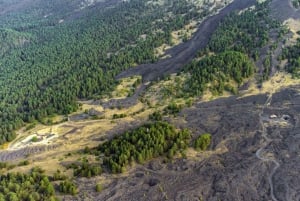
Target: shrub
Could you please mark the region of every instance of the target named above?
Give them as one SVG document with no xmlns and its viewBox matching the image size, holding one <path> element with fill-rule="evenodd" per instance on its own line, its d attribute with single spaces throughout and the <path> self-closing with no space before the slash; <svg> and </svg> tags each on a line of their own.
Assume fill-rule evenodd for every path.
<svg viewBox="0 0 300 201">
<path fill-rule="evenodd" d="M 205 133 L 207 134 L 203 134 L 198 137 L 195 141 L 194 143 L 194 147 L 195 149 L 205 151 L 207 149 L 211 142 L 211 134 Z"/>
</svg>

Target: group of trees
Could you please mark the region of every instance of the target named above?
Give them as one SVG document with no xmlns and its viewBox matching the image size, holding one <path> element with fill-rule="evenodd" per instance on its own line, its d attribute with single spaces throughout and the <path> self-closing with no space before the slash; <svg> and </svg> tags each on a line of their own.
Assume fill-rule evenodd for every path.
<svg viewBox="0 0 300 201">
<path fill-rule="evenodd" d="M 212 138 L 211 134 L 205 134 L 201 135 L 193 141 L 191 141 L 191 134 L 188 129 L 178 130 L 172 125 L 166 122 L 153 120 L 153 122 L 146 124 L 135 129 L 116 136 L 95 148 L 91 149 L 85 147 L 84 154 L 92 154 L 100 157 L 104 164 L 92 164 L 85 160 L 83 163 L 73 164 L 69 167 L 74 169 L 74 176 L 79 176 L 90 177 L 99 175 L 102 173 L 102 169 L 107 170 L 112 173 L 121 173 L 126 171 L 127 167 L 136 162 L 142 164 L 147 161 L 159 157 L 165 157 L 172 159 L 176 154 L 180 153 L 184 155 L 184 152 L 187 147 L 192 146 L 197 150 L 205 151 L 210 145 Z M 155 113 L 155 117 L 160 115 L 159 113 Z"/>
<path fill-rule="evenodd" d="M 298 0 L 292 0 L 292 3 L 295 8 L 299 8 L 300 4 L 300 1 Z"/>
<path fill-rule="evenodd" d="M 29 34 L 23 33 L 18 32 L 11 29 L 1 29 L 0 27 L 0 57 L 3 57 L 4 54 L 10 50 L 16 48 L 21 47 L 25 45 L 29 42 L 30 38 L 31 38 Z"/>
<path fill-rule="evenodd" d="M 204 51 L 200 52 L 199 56 L 204 58 L 194 60 L 185 67 L 185 71 L 190 73 L 191 77 L 186 82 L 184 88 L 189 94 L 199 96 L 208 88 L 214 96 L 220 94 L 225 90 L 236 94 L 238 90 L 237 87 L 241 85 L 244 79 L 252 76 L 256 69 L 253 61 L 251 60 L 257 61 L 259 57 L 260 48 L 270 45 L 277 46 L 271 42 L 270 43 L 271 34 L 279 38 L 284 34 L 284 30 L 280 23 L 270 17 L 268 5 L 270 1 L 266 1 L 263 3 L 257 3 L 255 8 L 244 11 L 241 13 L 233 12 L 222 21 L 215 32 L 212 36 L 207 47 Z M 261 80 L 267 79 L 271 71 L 271 59 L 270 55 L 266 55 L 262 65 Z M 213 53 L 213 56 L 209 56 L 208 53 Z M 232 84 L 233 80 L 236 84 Z"/>
<path fill-rule="evenodd" d="M 31 201 L 46 200 L 53 201 L 58 199 L 55 196 L 55 190 L 53 185 L 50 181 L 48 177 L 42 173 L 39 169 L 34 169 L 30 174 L 14 173 L 9 173 L 6 175 L 0 175 L 0 201 L 13 201 L 26 200 Z"/>
<path fill-rule="evenodd" d="M 76 186 L 73 182 L 69 180 L 65 180 L 65 181 L 60 182 L 59 187 L 59 191 L 66 194 L 76 195 L 78 192 L 78 190 Z"/>
<path fill-rule="evenodd" d="M 117 136 L 111 140 L 99 145 L 98 149 L 94 153 L 99 154 L 104 153 L 104 165 L 109 168 L 112 173 L 117 173 L 124 172 L 127 166 L 134 162 L 143 163 L 148 160 L 160 156 L 166 156 L 172 158 L 178 151 L 183 150 L 189 145 L 191 135 L 189 131 L 185 130 L 177 131 L 175 127 L 165 122 L 155 122 L 153 123 L 147 124 L 136 129 L 125 133 L 123 135 Z"/>
<path fill-rule="evenodd" d="M 74 170 L 74 176 L 87 177 L 89 178 L 95 176 L 101 175 L 102 171 L 102 169 L 100 165 L 98 164 L 93 164 L 95 165 L 90 164 L 86 161 L 85 161 L 79 165 L 77 165 L 73 164 L 72 167 Z"/>
<path fill-rule="evenodd" d="M 113 114 L 113 117 L 111 118 L 116 119 L 123 118 L 127 117 L 127 114 L 123 113 L 121 114 Z"/>
<path fill-rule="evenodd" d="M 214 95 L 222 94 L 224 90 L 230 91 L 235 93 L 237 87 L 231 85 L 229 81 L 236 81 L 237 85 L 241 85 L 244 79 L 250 77 L 255 72 L 255 67 L 252 61 L 248 57 L 248 56 L 240 52 L 232 51 L 226 51 L 216 55 L 208 56 L 204 58 L 199 61 L 193 60 L 190 64 L 186 66 L 186 71 L 191 73 L 191 77 L 186 81 L 185 89 L 189 94 L 198 96 L 202 94 L 208 88 Z"/>
<path fill-rule="evenodd" d="M 292 74 L 292 76 L 296 78 L 300 78 L 300 40 L 298 39 L 296 44 L 294 45 L 283 49 L 282 58 L 280 59 L 287 59 L 288 61 L 288 62 L 285 68 L 286 68 L 287 71 Z"/>
<path fill-rule="evenodd" d="M 182 153 L 189 145 L 193 144 L 195 149 L 205 151 L 211 143 L 211 134 L 204 134 L 200 136 L 191 143 L 191 134 L 188 129 L 178 130 L 173 126 L 166 122 L 162 122 L 158 121 L 144 125 L 133 130 L 117 136 L 94 149 L 85 148 L 84 153 L 98 155 L 104 159 L 104 166 L 109 169 L 112 173 L 120 173 L 125 171 L 127 166 L 134 162 L 142 163 L 153 158 L 161 156 L 165 156 L 172 159 L 178 152 Z M 56 191 L 67 194 L 76 195 L 78 190 L 75 184 L 58 170 L 54 175 L 50 177 L 45 175 L 43 170 L 37 167 L 32 169 L 31 174 L 14 173 L 10 173 L 0 176 L 0 201 L 4 200 L 11 201 L 26 200 L 30 201 L 47 200 L 58 200 L 56 196 Z M 101 164 L 91 164 L 85 159 L 82 163 L 69 166 L 74 169 L 74 176 L 91 177 L 102 174 L 102 169 Z M 97 192 L 102 190 L 103 186 L 99 184 L 95 187 Z M 54 181 L 60 181 L 57 186 L 52 185 Z M 8 165 L 3 165 L 4 169 Z"/>
<path fill-rule="evenodd" d="M 164 6 L 148 4 L 146 0 L 134 0 L 119 3 L 112 7 L 104 8 L 97 6 L 73 13 L 77 8 L 79 1 L 65 2 L 54 0 L 53 4 L 38 0 L 32 7 L 28 6 L 18 12 L 14 12 L 1 16 L 0 27 L 0 44 L 4 43 L 3 56 L 0 55 L 0 144 L 15 138 L 14 131 L 24 125 L 24 122 L 42 121 L 46 116 L 54 114 L 68 114 L 78 109 L 77 100 L 83 98 L 94 98 L 111 91 L 115 84 L 115 76 L 121 71 L 137 64 L 156 61 L 154 49 L 164 43 L 170 44 L 171 31 L 180 29 L 191 20 L 200 15 L 192 5 L 184 1 L 166 2 Z M 64 19 L 63 23 L 58 23 L 59 19 Z M 80 14 L 80 18 L 75 17 Z M 145 34 L 145 38 L 140 36 Z"/>
<path fill-rule="evenodd" d="M 156 121 L 162 121 L 162 119 L 163 117 L 161 112 L 160 111 L 157 111 L 153 112 L 153 113 L 149 115 L 149 120 Z"/>
<path fill-rule="evenodd" d="M 174 102 L 172 102 L 166 106 L 164 110 L 165 115 L 166 114 L 170 114 L 174 115 L 180 112 L 180 111 L 183 107 L 183 106 L 182 104 L 178 104 Z"/>
<path fill-rule="evenodd" d="M 208 46 L 209 50 L 213 52 L 222 52 L 228 50 L 232 50 L 241 52 L 248 55 L 249 57 L 253 57 L 256 61 L 258 54 L 258 49 L 268 44 L 270 40 L 271 36 L 271 32 L 280 35 L 282 34 L 282 27 L 280 22 L 272 18 L 269 11 L 268 5 L 270 1 L 266 1 L 263 3 L 257 3 L 254 9 L 247 10 L 242 13 L 233 12 L 222 21 L 215 32 L 212 36 Z"/>
<path fill-rule="evenodd" d="M 78 190 L 75 184 L 59 171 L 55 172 L 53 176 L 49 176 L 45 175 L 43 170 L 38 167 L 34 167 L 29 174 L 18 173 L 9 173 L 0 175 L 0 201 L 18 201 L 22 200 L 27 201 L 42 201 L 46 200 L 53 201 L 59 200 L 57 197 L 57 192 L 74 195 L 77 194 Z M 57 187 L 52 183 L 55 181 L 60 181 Z M 7 168 L 7 165 L 3 166 Z"/>
<path fill-rule="evenodd" d="M 200 136 L 191 143 L 191 134 L 187 129 L 179 130 L 166 122 L 154 122 L 142 126 L 129 132 L 117 136 L 94 149 L 86 148 L 84 153 L 100 155 L 104 158 L 104 166 L 108 168 L 113 173 L 120 173 L 125 171 L 127 166 L 133 162 L 143 163 L 148 160 L 156 157 L 163 156 L 171 158 L 179 152 L 184 151 L 189 145 L 193 144 L 195 149 L 205 151 L 211 143 L 211 134 L 204 134 Z M 23 200 L 33 201 L 44 200 L 58 200 L 56 196 L 56 190 L 62 193 L 76 195 L 78 192 L 76 185 L 58 170 L 52 177 L 44 175 L 43 170 L 37 167 L 32 169 L 31 174 L 14 173 L 10 173 L 0 176 L 0 200 L 14 201 Z M 91 164 L 86 159 L 82 163 L 70 165 L 74 170 L 74 176 L 92 177 L 102 174 L 102 169 L 100 164 Z M 96 191 L 100 192 L 103 188 L 101 184 L 96 184 Z M 60 181 L 57 186 L 53 185 L 52 181 Z M 7 166 L 3 165 L 4 169 Z"/>
<path fill-rule="evenodd" d="M 211 134 L 207 133 L 203 134 L 197 137 L 199 138 L 195 139 L 194 143 L 194 147 L 196 150 L 200 150 L 204 151 L 208 148 L 211 143 Z"/>
</svg>

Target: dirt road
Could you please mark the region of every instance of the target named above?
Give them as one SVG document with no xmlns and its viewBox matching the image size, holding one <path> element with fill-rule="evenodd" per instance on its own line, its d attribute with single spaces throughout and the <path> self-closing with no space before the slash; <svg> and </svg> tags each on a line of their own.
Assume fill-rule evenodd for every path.
<svg viewBox="0 0 300 201">
<path fill-rule="evenodd" d="M 256 154 L 257 158 L 263 161 L 264 162 L 271 162 L 275 165 L 271 172 L 270 173 L 268 179 L 270 187 L 270 191 L 271 197 L 273 201 L 278 201 L 274 193 L 273 176 L 278 168 L 280 167 L 280 163 L 273 157 L 267 156 L 263 156 L 263 153 L 266 148 L 272 141 L 273 140 L 269 138 L 267 134 L 267 128 L 264 124 L 263 117 L 264 109 L 268 107 L 271 104 L 273 91 L 269 96 L 262 109 L 262 110 L 259 115 L 259 120 L 262 130 L 261 129 L 262 137 L 265 141 L 264 142 L 261 146 L 261 148 L 257 150 Z M 274 131 L 272 132 L 278 132 L 276 131 L 278 130 Z"/>
</svg>

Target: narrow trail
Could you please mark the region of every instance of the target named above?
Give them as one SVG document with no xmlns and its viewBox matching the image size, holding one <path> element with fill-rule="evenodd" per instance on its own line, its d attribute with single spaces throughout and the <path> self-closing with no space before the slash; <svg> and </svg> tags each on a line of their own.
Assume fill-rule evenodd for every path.
<svg viewBox="0 0 300 201">
<path fill-rule="evenodd" d="M 262 109 L 260 113 L 259 114 L 259 121 L 262 128 L 261 133 L 262 131 L 262 136 L 264 140 L 264 143 L 263 143 L 261 148 L 257 150 L 256 154 L 257 158 L 263 161 L 264 162 L 271 162 L 275 164 L 275 165 L 270 174 L 268 178 L 268 180 L 270 187 L 270 191 L 271 197 L 273 201 L 278 201 L 274 193 L 273 175 L 274 175 L 277 170 L 280 166 L 280 163 L 274 158 L 266 156 L 263 156 L 262 154 L 266 148 L 272 141 L 267 135 L 267 129 L 265 125 L 264 124 L 262 114 L 263 116 L 264 110 L 264 109 L 268 107 L 271 103 L 272 99 L 272 96 L 273 92 L 271 92 Z"/>
</svg>

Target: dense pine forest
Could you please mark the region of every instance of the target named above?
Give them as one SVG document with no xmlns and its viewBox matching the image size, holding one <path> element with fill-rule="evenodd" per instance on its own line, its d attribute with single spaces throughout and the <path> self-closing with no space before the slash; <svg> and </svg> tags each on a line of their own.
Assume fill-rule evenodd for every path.
<svg viewBox="0 0 300 201">
<path fill-rule="evenodd" d="M 300 77 L 300 40 L 298 39 L 296 44 L 290 47 L 285 48 L 283 51 L 283 53 L 281 59 L 287 59 L 288 61 L 287 65 L 285 67 L 288 72 L 292 74 L 293 77 L 298 78 Z"/>
<path fill-rule="evenodd" d="M 128 2 L 121 2 L 112 7 L 103 8 L 95 6 L 81 10 L 83 5 L 75 1 L 66 7 L 66 2 L 45 3 L 40 1 L 33 7 L 26 7 L 23 12 L 9 13 L 4 14 L 0 22 L 0 67 L 1 73 L 0 85 L 1 89 L 0 94 L 0 144 L 15 139 L 15 130 L 27 123 L 38 121 L 45 123 L 45 117 L 55 114 L 62 114 L 66 115 L 78 109 L 77 99 L 85 99 L 98 98 L 112 90 L 116 83 L 114 77 L 123 70 L 144 63 L 154 62 L 158 59 L 153 50 L 163 44 L 172 45 L 171 32 L 180 29 L 194 19 L 199 19 L 208 13 L 199 13 L 194 5 L 184 1 L 165 2 L 163 6 L 156 4 L 150 4 L 145 1 L 132 0 Z M 227 83 L 232 79 L 239 85 L 255 71 L 250 60 L 257 61 L 260 48 L 268 44 L 272 30 L 277 33 L 279 38 L 283 33 L 280 24 L 269 17 L 267 3 L 257 4 L 256 9 L 232 14 L 224 19 L 217 30 L 213 35 L 204 54 L 211 52 L 220 54 L 198 62 L 193 61 L 185 70 L 191 73 L 191 79 L 186 82 L 186 88 L 189 94 L 200 95 L 210 82 L 216 82 L 210 88 L 213 94 L 221 94 L 224 89 L 229 91 L 236 92 L 235 87 Z M 266 58 L 263 79 L 267 79 L 270 72 L 270 60 Z M 233 61 L 229 70 L 224 67 L 229 56 Z"/>
<path fill-rule="evenodd" d="M 245 78 L 250 77 L 255 72 L 255 67 L 252 61 L 248 57 L 248 56 L 242 53 L 233 51 L 228 51 L 220 53 L 214 56 L 205 57 L 199 61 L 195 61 L 186 67 L 188 72 L 192 72 L 190 79 L 187 80 L 186 85 L 187 86 L 186 91 L 199 97 L 207 88 L 215 95 L 222 94 L 224 90 L 229 91 L 233 93 L 237 92 L 235 85 L 231 84 L 232 80 L 236 85 L 240 86 Z"/>
<path fill-rule="evenodd" d="M 218 28 L 214 34 L 213 34 L 208 46 L 209 51 L 216 52 L 222 52 L 226 50 L 232 50 L 241 52 L 247 54 L 252 57 L 256 60 L 259 55 L 257 51 L 262 47 L 268 44 L 271 38 L 271 33 L 272 31 L 279 36 L 283 36 L 282 30 L 281 23 L 271 17 L 268 7 L 269 1 L 264 2 L 266 3 L 256 4 L 255 9 L 250 9 L 240 13 L 233 12 L 223 20 Z"/>
<path fill-rule="evenodd" d="M 1 17 L 0 26 L 0 66 L 1 74 L 0 85 L 1 89 L 0 94 L 0 143 L 12 140 L 15 136 L 14 131 L 22 126 L 26 122 L 32 122 L 36 120 L 43 122 L 44 117 L 53 114 L 67 114 L 77 110 L 78 106 L 77 100 L 97 97 L 110 91 L 116 83 L 114 76 L 123 70 L 141 63 L 153 62 L 157 59 L 154 53 L 154 48 L 164 43 L 171 45 L 171 32 L 181 28 L 193 19 L 201 16 L 192 5 L 183 1 L 166 2 L 166 5 L 147 4 L 146 1 L 133 0 L 126 2 L 119 3 L 114 6 L 103 9 L 95 6 L 80 12 L 71 10 L 76 8 L 76 3 L 68 6 L 66 1 L 44 2 L 40 1 L 33 7 L 26 7 L 22 13 L 7 13 Z M 169 15 L 170 11 L 174 14 Z"/>
<path fill-rule="evenodd" d="M 208 14 L 208 11 L 198 12 L 196 6 L 188 0 L 165 1 L 161 4 L 157 1 L 137 0 L 123 1 L 113 0 L 114 4 L 102 7 L 102 1 L 90 6 L 89 1 L 36 0 L 34 5 L 28 5 L 11 13 L 9 8 L 21 0 L 0 0 L 0 4 L 4 9 L 0 13 L 0 145 L 15 139 L 17 129 L 27 125 L 25 129 L 29 134 L 37 123 L 48 124 L 52 135 L 52 124 L 46 120 L 48 116 L 63 115 L 63 121 L 67 121 L 69 114 L 79 109 L 80 105 L 79 100 L 98 100 L 109 95 L 120 82 L 114 79 L 120 72 L 144 63 L 153 63 L 160 59 L 154 50 L 164 44 L 173 46 L 172 32 L 181 29 L 194 20 L 198 21 Z M 166 93 L 168 97 L 177 98 L 181 101 L 170 100 L 164 105 L 150 103 L 145 94 L 150 87 L 160 83 L 161 79 L 145 85 L 145 90 L 140 95 L 140 103 L 148 106 L 137 111 L 118 113 L 113 113 L 108 117 L 95 115 L 96 123 L 102 124 L 101 120 L 106 120 L 114 132 L 109 133 L 104 126 L 89 130 L 94 136 L 83 136 L 81 132 L 86 132 L 85 127 L 81 125 L 64 133 L 57 131 L 58 137 L 63 137 L 63 151 L 64 157 L 59 157 L 47 150 L 59 165 L 54 167 L 63 168 L 49 176 L 40 168 L 35 168 L 26 173 L 12 173 L 14 168 L 36 164 L 43 156 L 32 159 L 29 155 L 23 162 L 0 163 L 0 200 L 57 200 L 66 194 L 75 196 L 80 190 L 80 182 L 92 177 L 109 177 L 113 174 L 125 173 L 132 165 L 142 165 L 153 159 L 160 160 L 164 163 L 171 163 L 177 158 L 187 158 L 187 150 L 196 155 L 207 150 L 215 152 L 218 129 L 207 130 L 205 123 L 200 122 L 205 131 L 186 126 L 187 119 L 184 113 L 179 114 L 183 108 L 193 106 L 194 96 L 198 98 L 208 91 L 215 97 L 227 91 L 237 95 L 240 87 L 252 78 L 256 81 L 267 80 L 271 73 L 272 52 L 282 40 L 287 31 L 279 22 L 271 18 L 267 1 L 250 9 L 232 13 L 223 19 L 209 41 L 207 47 L 199 51 L 197 57 L 183 67 L 174 80 L 176 87 L 172 88 L 177 93 Z M 296 45 L 284 48 L 280 58 L 288 60 L 285 69 L 296 78 L 300 78 L 300 39 Z M 75 151 L 70 146 L 77 143 L 79 138 L 70 141 L 72 135 L 80 136 L 80 141 L 89 139 L 88 143 L 80 144 Z M 141 77 L 131 85 L 129 96 L 135 93 L 136 88 L 142 84 Z M 102 189 L 102 184 L 97 183 L 94 190 L 99 193 Z M 148 109 L 144 118 L 132 114 L 141 113 Z M 108 110 L 123 110 L 119 107 L 111 106 Z M 31 139 L 32 144 L 40 139 L 36 136 Z M 171 75 L 164 80 L 172 84 Z M 87 115 L 93 109 L 83 109 Z M 62 124 L 68 129 L 73 127 L 67 124 Z M 91 140 L 96 147 L 89 147 Z M 123 131 L 124 126 L 132 130 Z M 294 5 L 298 5 L 299 1 L 293 1 Z M 70 124 L 79 123 L 71 120 Z M 206 152 L 207 158 L 212 153 Z M 213 119 L 217 117 L 206 115 Z"/>
<path fill-rule="evenodd" d="M 197 96 L 202 95 L 204 91 L 208 89 L 214 95 L 218 95 L 222 94 L 224 90 L 236 94 L 238 90 L 237 87 L 241 86 L 244 80 L 252 76 L 257 70 L 255 63 L 261 58 L 260 49 L 267 46 L 271 53 L 272 47 L 276 47 L 286 31 L 279 21 L 272 19 L 269 12 L 268 5 L 269 1 L 260 4 L 256 4 L 255 8 L 244 11 L 241 13 L 232 13 L 223 20 L 211 38 L 207 48 L 199 53 L 199 57 L 186 66 L 184 71 L 190 73 L 190 77 L 186 82 L 184 89 L 188 94 Z M 265 80 L 269 78 L 271 65 L 270 57 L 266 56 L 263 63 L 263 69 L 261 74 L 259 80 Z M 276 37 L 276 40 L 271 42 L 272 35 Z"/>
<path fill-rule="evenodd" d="M 56 196 L 56 191 L 63 193 L 73 194 L 76 193 L 77 189 L 73 183 L 65 179 L 59 183 L 59 189 L 56 190 L 52 182 L 55 181 L 61 180 L 61 178 L 55 177 L 50 177 L 44 174 L 42 169 L 38 168 L 33 168 L 29 174 L 15 173 L 9 173 L 5 175 L 1 175 L 0 188 L 0 200 L 14 201 L 25 200 L 31 201 L 46 200 L 53 201 L 60 200 Z"/>
<path fill-rule="evenodd" d="M 170 158 L 174 157 L 177 152 L 183 150 L 187 148 L 190 142 L 191 134 L 188 130 L 176 131 L 175 127 L 167 123 L 163 122 L 156 122 L 152 124 L 145 125 L 137 129 L 130 132 L 127 132 L 121 136 L 119 136 L 112 140 L 99 146 L 99 151 L 104 153 L 105 157 L 104 164 L 114 173 L 125 172 L 127 165 L 134 162 L 143 163 L 146 161 L 156 157 L 166 155 Z"/>
<path fill-rule="evenodd" d="M 65 175 L 59 170 L 51 176 L 45 174 L 45 172 L 42 168 L 38 167 L 34 167 L 27 173 L 19 173 L 21 172 L 13 173 L 15 172 L 4 174 L 1 171 L 0 192 L 0 201 L 5 201 L 3 200 L 12 201 L 17 201 L 22 200 L 27 201 L 33 201 L 46 200 L 53 201 L 60 200 L 57 195 L 66 195 L 64 194 L 74 195 L 78 193 L 77 186 Z M 0 170 L 6 169 L 10 169 L 14 168 L 14 165 L 9 165 L 6 163 L 0 163 Z M 22 164 L 18 164 L 24 166 L 28 165 L 28 161 L 24 161 Z"/>
</svg>

